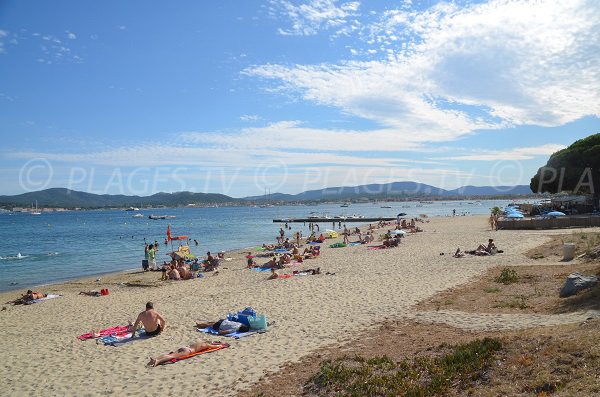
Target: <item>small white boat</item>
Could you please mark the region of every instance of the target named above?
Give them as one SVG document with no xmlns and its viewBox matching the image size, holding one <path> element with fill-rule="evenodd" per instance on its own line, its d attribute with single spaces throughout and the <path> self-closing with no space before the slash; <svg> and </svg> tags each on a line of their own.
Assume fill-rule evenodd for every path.
<svg viewBox="0 0 600 397">
<path fill-rule="evenodd" d="M 34 211 L 32 207 L 32 211 L 29 213 L 32 215 L 41 215 L 41 213 L 42 212 L 38 211 L 37 199 L 35 202 L 35 209 Z"/>
<path fill-rule="evenodd" d="M 127 211 L 139 211 L 139 208 L 135 207 L 130 207 L 125 210 Z"/>
<path fill-rule="evenodd" d="M 143 218 L 144 216 L 143 214 L 139 213 L 136 214 L 131 217 L 134 218 Z"/>
</svg>

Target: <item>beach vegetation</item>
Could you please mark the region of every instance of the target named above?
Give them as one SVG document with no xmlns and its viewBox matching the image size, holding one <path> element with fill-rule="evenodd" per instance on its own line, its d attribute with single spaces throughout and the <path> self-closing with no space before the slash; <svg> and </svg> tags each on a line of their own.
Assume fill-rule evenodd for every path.
<svg viewBox="0 0 600 397">
<path fill-rule="evenodd" d="M 444 395 L 452 388 L 466 389 L 476 382 L 486 382 L 486 370 L 493 364 L 495 355 L 502 349 L 501 341 L 491 338 L 485 338 L 454 346 L 442 345 L 438 348 L 446 352 L 438 356 L 428 357 L 418 357 L 411 360 L 405 359 L 397 362 L 386 356 L 367 359 L 359 356 L 347 357 L 323 361 L 319 370 L 307 383 L 306 388 L 311 389 L 319 395 L 372 396 L 433 396 Z"/>
<path fill-rule="evenodd" d="M 500 275 L 494 280 L 498 283 L 501 283 L 505 285 L 511 284 L 516 282 L 520 279 L 517 273 L 514 269 L 509 268 L 505 268 L 501 271 Z"/>
<path fill-rule="evenodd" d="M 485 287 L 483 291 L 487 293 L 496 293 L 501 291 L 501 289 L 497 287 L 487 287 L 486 289 Z"/>
<path fill-rule="evenodd" d="M 511 300 L 498 302 L 493 306 L 496 308 L 509 308 L 513 309 L 517 308 L 522 310 L 525 309 L 529 308 L 529 306 L 526 302 L 526 297 L 522 295 L 518 296 L 514 296 Z"/>
</svg>

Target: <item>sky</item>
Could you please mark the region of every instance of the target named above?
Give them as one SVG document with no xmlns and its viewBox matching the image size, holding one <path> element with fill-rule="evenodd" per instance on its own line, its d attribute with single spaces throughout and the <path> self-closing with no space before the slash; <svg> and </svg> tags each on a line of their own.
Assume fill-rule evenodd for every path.
<svg viewBox="0 0 600 397">
<path fill-rule="evenodd" d="M 17 194 L 60 186 L 98 194 L 150 195 L 157 192 L 187 191 L 225 194 L 237 197 L 279 192 L 293 194 L 312 189 L 410 180 L 452 190 L 465 185 L 492 186 L 526 184 L 552 153 L 600 130 L 600 4 L 597 0 L 385 1 L 286 0 L 178 1 L 2 1 L 0 10 L 0 194 Z"/>
</svg>

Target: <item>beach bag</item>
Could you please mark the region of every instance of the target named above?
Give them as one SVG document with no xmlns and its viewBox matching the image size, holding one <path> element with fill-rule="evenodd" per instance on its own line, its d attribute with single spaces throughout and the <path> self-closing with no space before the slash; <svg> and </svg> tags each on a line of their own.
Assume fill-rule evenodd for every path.
<svg viewBox="0 0 600 397">
<path fill-rule="evenodd" d="M 238 313 L 247 316 L 251 316 L 255 318 L 257 314 L 256 315 L 256 311 L 253 308 L 249 307 L 247 307 L 240 312 Z"/>
<path fill-rule="evenodd" d="M 268 325 L 266 316 L 264 315 L 259 315 L 255 317 L 248 317 L 250 329 L 254 331 L 266 330 Z"/>
</svg>

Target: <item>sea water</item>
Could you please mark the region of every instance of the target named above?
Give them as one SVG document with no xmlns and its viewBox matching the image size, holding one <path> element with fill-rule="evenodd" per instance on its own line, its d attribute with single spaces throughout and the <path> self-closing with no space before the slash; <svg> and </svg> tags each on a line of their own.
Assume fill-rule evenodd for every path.
<svg viewBox="0 0 600 397">
<path fill-rule="evenodd" d="M 510 202 L 504 200 L 475 202 L 459 201 L 425 203 L 409 202 L 352 204 L 343 208 L 338 204 L 279 206 L 264 208 L 256 207 L 182 208 L 142 210 L 143 218 L 133 218 L 134 212 L 119 210 L 74 211 L 46 213 L 35 215 L 24 213 L 0 213 L 0 291 L 15 289 L 25 289 L 38 285 L 132 269 L 141 269 L 141 262 L 144 257 L 144 243 L 159 242 L 158 263 L 171 259 L 165 254 L 173 249 L 165 244 L 167 225 L 171 227 L 172 236 L 189 235 L 191 252 L 201 257 L 208 251 L 216 252 L 257 246 L 274 242 L 282 224 L 274 223 L 272 219 L 305 218 L 311 215 L 362 215 L 366 217 L 395 217 L 402 212 L 409 218 L 424 214 L 430 216 L 451 216 L 454 208 L 457 215 L 489 214 L 491 208 L 495 206 L 503 207 Z M 290 222 L 292 229 L 286 232 L 287 237 L 300 230 L 306 237 L 309 233 L 307 224 Z M 147 217 L 151 214 L 176 216 L 174 219 L 152 220 Z M 332 227 L 332 221 L 319 224 L 321 231 Z M 347 221 L 348 227 L 361 224 Z M 393 208 L 380 208 L 389 205 Z M 197 247 L 194 239 L 200 243 Z"/>
</svg>

